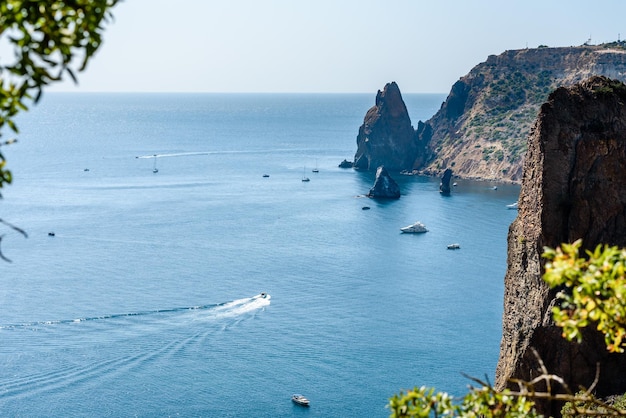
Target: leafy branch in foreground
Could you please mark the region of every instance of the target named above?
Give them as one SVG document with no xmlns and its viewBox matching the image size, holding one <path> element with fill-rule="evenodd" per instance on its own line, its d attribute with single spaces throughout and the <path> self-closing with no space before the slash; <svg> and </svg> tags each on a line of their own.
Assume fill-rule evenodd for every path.
<svg viewBox="0 0 626 418">
<path fill-rule="evenodd" d="M 583 242 L 579 240 L 571 244 L 563 244 L 557 249 L 545 248 L 543 256 L 547 261 L 543 278 L 551 288 L 564 287 L 557 295 L 562 306 L 553 308 L 553 321 L 563 329 L 563 336 L 568 339 L 582 341 L 581 329 L 593 323 L 604 336 L 607 349 L 612 352 L 624 352 L 626 329 L 626 250 L 608 246 L 597 246 L 594 252 L 586 251 L 587 260 L 578 255 Z M 563 417 L 626 416 L 626 394 L 611 401 L 603 401 L 592 395 L 599 378 L 599 366 L 596 370 L 596 378 L 588 389 L 573 393 L 561 377 L 549 373 L 536 351 L 532 350 L 543 372 L 531 381 L 517 379 L 510 382 L 518 384 L 518 391 L 497 391 L 487 382 L 471 379 L 481 387 L 470 387 L 469 393 L 456 402 L 451 396 L 444 392 L 437 392 L 432 388 L 421 387 L 394 395 L 387 406 L 391 411 L 391 417 L 540 417 L 535 408 L 535 402 L 539 400 L 554 400 L 566 403 L 562 411 Z M 564 393 L 554 393 L 552 388 L 556 382 Z M 536 390 L 536 386 L 546 388 L 542 391 Z"/>
<path fill-rule="evenodd" d="M 444 392 L 435 392 L 434 388 L 421 387 L 393 396 L 390 400 L 388 407 L 392 412 L 390 417 L 497 417 L 501 416 L 516 417 L 539 417 L 534 408 L 534 403 L 525 396 L 508 390 L 498 392 L 489 384 L 476 379 L 472 379 L 482 386 L 477 388 L 471 387 L 469 392 L 459 403 L 455 403 L 453 397 Z"/>
<path fill-rule="evenodd" d="M 14 60 L 10 62 L 0 61 L 0 138 L 6 126 L 15 134 L 20 133 L 14 119 L 20 112 L 28 110 L 27 103 L 39 101 L 45 86 L 62 80 L 65 73 L 76 83 L 75 71 L 83 71 L 94 54 L 101 45 L 104 26 L 112 17 L 110 10 L 119 0 L 75 0 L 71 1 L 3 0 L 0 4 L 0 42 L 12 50 Z M 6 165 L 6 159 L 1 148 L 16 141 L 15 137 L 0 143 L 0 189 L 12 182 L 13 175 Z M 27 237 L 24 231 L 0 219 L 1 223 Z M 10 261 L 4 254 L 0 251 L 0 259 Z"/>
<path fill-rule="evenodd" d="M 562 378 L 548 372 L 537 352 L 533 349 L 542 373 L 531 381 L 516 379 L 511 382 L 518 384 L 518 390 L 514 391 L 509 389 L 497 392 L 490 383 L 473 378 L 469 378 L 479 384 L 479 388 L 470 386 L 469 392 L 456 403 L 453 397 L 444 392 L 435 392 L 434 388 L 421 387 L 394 395 L 387 406 L 390 410 L 392 418 L 417 417 L 425 418 L 430 416 L 445 418 L 461 417 L 468 418 L 492 418 L 499 417 L 534 418 L 543 416 L 535 410 L 535 400 L 550 400 L 564 402 L 563 417 L 578 417 L 609 416 L 626 417 L 626 408 L 620 404 L 613 405 L 595 397 L 593 391 L 599 379 L 599 368 L 596 369 L 596 377 L 590 388 L 574 394 Z M 552 388 L 555 383 L 562 387 L 565 393 L 553 393 Z M 537 387 L 545 387 L 545 390 L 537 390 Z"/>
<path fill-rule="evenodd" d="M 76 82 L 75 70 L 82 71 L 102 43 L 102 34 L 105 23 L 112 17 L 110 10 L 119 0 L 81 0 L 67 1 L 5 0 L 0 3 L 0 39 L 13 50 L 14 62 L 0 62 L 0 137 L 6 124 L 16 135 L 19 131 L 14 118 L 19 112 L 28 110 L 26 102 L 32 100 L 36 103 L 39 99 L 45 86 L 63 79 L 65 73 Z M 7 169 L 5 156 L 0 151 L 0 188 L 12 181 L 11 172 Z M 76 58 L 80 62 L 76 65 L 72 63 Z M 12 139 L 2 145 L 16 141 Z"/>
<path fill-rule="evenodd" d="M 0 219 L 0 224 L 3 224 L 7 226 L 17 232 L 21 234 L 25 237 L 27 238 L 28 236 L 26 232 L 22 229 L 2 219 Z M 0 258 L 5 261 L 10 262 L 12 261 L 4 255 L 0 249 Z M 0 235 L 0 243 L 2 239 L 3 239 L 4 235 Z"/>
<path fill-rule="evenodd" d="M 623 353 L 626 342 L 624 338 L 626 334 L 626 249 L 599 245 L 593 252 L 586 251 L 588 258 L 584 259 L 578 256 L 583 241 L 578 240 L 571 244 L 564 244 L 555 250 L 546 248 L 543 256 L 549 260 L 546 264 L 544 279 L 552 288 L 564 286 L 568 289 L 559 292 L 558 297 L 561 301 L 561 306 L 553 307 L 553 319 L 563 330 L 563 336 L 569 340 L 576 340 L 580 342 L 582 338 L 581 329 L 593 324 L 604 336 L 608 351 Z"/>
</svg>

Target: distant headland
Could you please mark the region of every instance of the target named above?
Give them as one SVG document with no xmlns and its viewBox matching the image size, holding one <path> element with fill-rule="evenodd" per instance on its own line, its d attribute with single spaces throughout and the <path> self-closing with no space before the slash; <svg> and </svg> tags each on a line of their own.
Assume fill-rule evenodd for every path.
<svg viewBox="0 0 626 418">
<path fill-rule="evenodd" d="M 527 138 L 541 106 L 555 88 L 573 85 L 594 75 L 599 75 L 626 82 L 626 41 L 602 44 L 552 48 L 543 46 L 535 48 L 506 51 L 499 55 L 491 55 L 454 84 L 438 112 L 426 122 L 418 121 L 416 129 L 412 125 L 398 86 L 395 82 L 388 83 L 376 96 L 375 105 L 367 111 L 357 137 L 357 148 L 353 165 L 356 169 L 375 170 L 381 165 L 392 171 L 439 176 L 448 168 L 453 170 L 455 176 L 463 178 L 519 183 L 522 178 L 523 159 L 527 148 Z"/>
</svg>

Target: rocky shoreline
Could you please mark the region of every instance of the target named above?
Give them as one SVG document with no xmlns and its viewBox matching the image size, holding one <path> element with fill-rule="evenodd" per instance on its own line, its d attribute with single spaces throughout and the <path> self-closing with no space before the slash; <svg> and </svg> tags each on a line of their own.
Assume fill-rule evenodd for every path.
<svg viewBox="0 0 626 418">
<path fill-rule="evenodd" d="M 626 42 L 622 41 L 602 45 L 554 48 L 545 47 L 506 51 L 502 54 L 489 56 L 486 61 L 477 65 L 454 84 L 441 108 L 426 122 L 419 121 L 414 129 L 398 86 L 395 82 L 390 82 L 377 92 L 374 106 L 367 111 L 357 136 L 357 148 L 353 164 L 356 169 L 375 170 L 382 165 L 392 172 L 405 172 L 438 177 L 448 168 L 452 169 L 456 178 L 480 181 L 494 181 L 520 185 L 524 157 L 531 128 L 543 104 L 551 92 L 561 86 L 571 86 L 593 75 L 600 75 L 626 82 Z"/>
</svg>

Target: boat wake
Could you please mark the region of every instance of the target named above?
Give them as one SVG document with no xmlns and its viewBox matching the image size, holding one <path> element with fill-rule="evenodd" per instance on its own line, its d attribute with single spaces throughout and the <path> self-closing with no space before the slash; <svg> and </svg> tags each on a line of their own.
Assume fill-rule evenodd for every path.
<svg viewBox="0 0 626 418">
<path fill-rule="evenodd" d="M 234 154 L 256 154 L 279 153 L 292 153 L 295 151 L 311 151 L 305 148 L 301 149 L 284 148 L 284 149 L 278 148 L 280 149 L 270 149 L 248 150 L 231 150 L 209 151 L 184 152 L 174 153 L 151 154 L 135 156 L 136 159 L 149 159 L 171 157 L 205 156 L 215 155 Z"/>
<path fill-rule="evenodd" d="M 172 157 L 195 156 L 199 156 L 215 154 L 217 152 L 210 152 L 206 151 L 208 152 L 192 152 L 176 153 L 158 154 L 154 154 L 137 156 L 134 158 L 141 159 L 148 159 L 168 157 Z"/>
<path fill-rule="evenodd" d="M 182 315 L 190 316 L 192 313 L 195 320 L 206 319 L 232 318 L 263 309 L 270 304 L 271 295 L 265 293 L 261 293 L 252 297 L 244 298 L 218 304 L 201 305 L 197 306 L 162 309 L 115 314 L 59 320 L 41 321 L 17 324 L 0 325 L 0 330 L 21 329 L 38 329 L 42 327 L 58 325 L 85 323 L 99 321 L 106 321 L 126 319 L 138 319 L 143 318 L 148 320 L 158 317 L 163 318 L 174 319 L 178 318 Z"/>
<path fill-rule="evenodd" d="M 270 304 L 271 295 L 264 293 L 248 298 L 240 299 L 220 305 L 215 306 L 212 310 L 211 315 L 216 318 L 221 318 L 236 317 L 248 313 L 263 309 Z"/>
<path fill-rule="evenodd" d="M 217 304 L 145 311 L 52 321 L 44 321 L 0 326 L 0 337 L 3 341 L 0 364 L 3 373 L 0 377 L 0 410 L 5 410 L 12 405 L 36 405 L 43 395 L 54 398 L 56 393 L 87 390 L 93 387 L 111 387 L 125 382 L 135 375 L 139 380 L 160 379 L 154 376 L 155 370 L 168 370 L 171 364 L 195 360 L 201 365 L 210 360 L 215 346 L 219 347 L 223 340 L 219 335 L 231 326 L 253 317 L 270 305 L 270 295 L 262 293 L 254 296 Z"/>
</svg>

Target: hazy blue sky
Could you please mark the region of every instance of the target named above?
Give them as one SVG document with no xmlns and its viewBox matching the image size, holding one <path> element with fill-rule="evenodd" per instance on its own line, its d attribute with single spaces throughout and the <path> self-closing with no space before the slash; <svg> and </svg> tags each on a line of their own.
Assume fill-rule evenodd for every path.
<svg viewBox="0 0 626 418">
<path fill-rule="evenodd" d="M 106 29 L 104 45 L 86 71 L 79 75 L 80 85 L 76 87 L 67 82 L 50 90 L 81 91 L 261 92 L 375 92 L 391 81 L 396 81 L 402 92 L 428 92 L 447 93 L 454 82 L 491 54 L 528 47 L 581 45 L 590 38 L 592 44 L 626 38 L 626 1 L 620 0 L 521 0 L 517 1 L 497 0 L 223 0 L 126 0 L 114 9 L 115 21 Z"/>
</svg>

